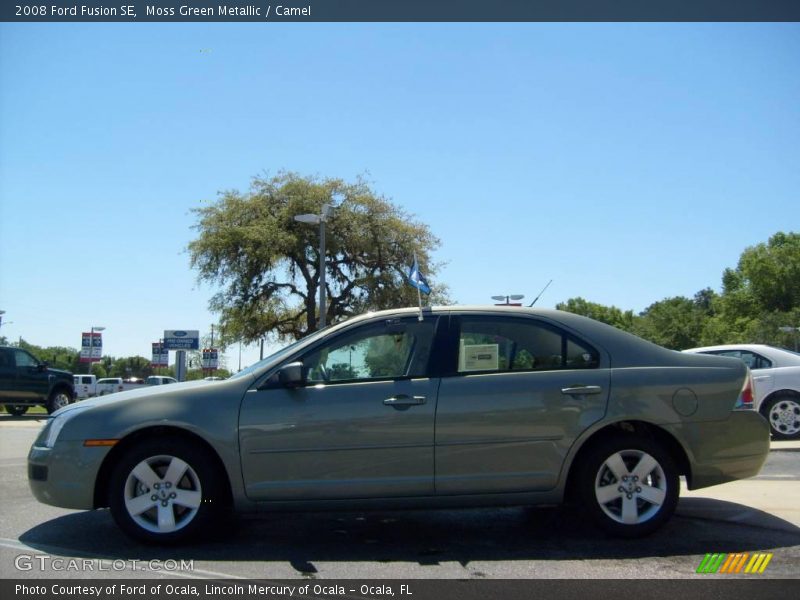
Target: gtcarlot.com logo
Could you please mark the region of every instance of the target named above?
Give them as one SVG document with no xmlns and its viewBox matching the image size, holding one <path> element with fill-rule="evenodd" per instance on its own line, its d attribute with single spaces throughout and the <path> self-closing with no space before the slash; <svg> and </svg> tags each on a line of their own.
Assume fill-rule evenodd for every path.
<svg viewBox="0 0 800 600">
<path fill-rule="evenodd" d="M 695 573 L 704 574 L 763 574 L 773 556 L 772 553 L 733 553 L 732 554 L 720 553 L 712 554 L 708 553 L 704 558 L 697 569 Z"/>
</svg>

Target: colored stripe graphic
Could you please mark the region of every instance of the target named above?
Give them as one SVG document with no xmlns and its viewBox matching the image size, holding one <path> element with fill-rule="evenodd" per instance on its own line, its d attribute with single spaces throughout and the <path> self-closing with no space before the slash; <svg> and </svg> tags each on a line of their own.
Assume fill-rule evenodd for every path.
<svg viewBox="0 0 800 600">
<path fill-rule="evenodd" d="M 749 574 L 762 574 L 773 557 L 773 553 L 755 553 L 751 555 L 748 553 L 736 553 L 732 554 L 720 553 L 707 553 L 704 557 L 697 569 L 695 573 L 704 574 L 740 574 L 744 568 L 744 573 Z"/>
</svg>

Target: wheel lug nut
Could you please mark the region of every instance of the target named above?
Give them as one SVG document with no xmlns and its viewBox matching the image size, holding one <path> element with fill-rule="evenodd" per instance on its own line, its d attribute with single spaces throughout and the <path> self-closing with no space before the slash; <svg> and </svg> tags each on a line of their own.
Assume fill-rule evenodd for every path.
<svg viewBox="0 0 800 600">
<path fill-rule="evenodd" d="M 622 493 L 623 491 L 624 493 L 624 489 L 621 485 L 618 489 L 618 491 Z"/>
<path fill-rule="evenodd" d="M 628 477 L 627 476 L 623 476 L 622 479 L 623 482 L 627 482 L 628 481 Z"/>
<path fill-rule="evenodd" d="M 632 499 L 632 494 L 627 494 L 627 499 Z"/>
<path fill-rule="evenodd" d="M 641 493 L 642 492 L 642 488 L 641 487 L 637 487 L 636 490 L 637 493 Z"/>
<path fill-rule="evenodd" d="M 156 495 L 152 495 L 151 498 L 152 501 L 156 501 L 158 500 L 158 496 Z"/>
</svg>

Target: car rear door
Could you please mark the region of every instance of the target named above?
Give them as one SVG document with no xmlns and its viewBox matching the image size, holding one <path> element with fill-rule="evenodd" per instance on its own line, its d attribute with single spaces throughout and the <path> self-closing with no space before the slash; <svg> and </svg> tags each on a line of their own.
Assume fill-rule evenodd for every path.
<svg viewBox="0 0 800 600">
<path fill-rule="evenodd" d="M 281 386 L 276 377 L 246 393 L 241 407 L 239 432 L 242 469 L 247 496 L 255 500 L 288 500 L 424 496 L 434 494 L 433 463 L 434 422 L 439 379 L 430 376 L 429 363 L 438 319 L 430 316 L 421 322 L 414 317 L 395 319 L 382 319 L 361 324 L 322 340 L 299 356 L 292 356 L 285 363 L 301 361 L 307 374 L 306 384 L 293 389 Z"/>
<path fill-rule="evenodd" d="M 601 350 L 549 323 L 525 316 L 503 316 L 463 315 L 452 317 L 451 352 L 455 355 L 449 376 L 442 377 L 436 419 L 436 495 L 500 493 L 550 490 L 556 485 L 567 452 L 580 433 L 605 415 L 610 377 L 606 358 Z"/>
</svg>

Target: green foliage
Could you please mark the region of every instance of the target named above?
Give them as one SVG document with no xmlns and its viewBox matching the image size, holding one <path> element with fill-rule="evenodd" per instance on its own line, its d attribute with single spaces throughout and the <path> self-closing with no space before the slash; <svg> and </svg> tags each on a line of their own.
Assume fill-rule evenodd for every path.
<svg viewBox="0 0 800 600">
<path fill-rule="evenodd" d="M 220 315 L 223 343 L 239 342 L 252 343 L 269 336 L 281 339 L 299 339 L 318 329 L 319 253 L 319 227 L 295 221 L 294 216 L 307 213 L 320 214 L 324 204 L 336 201 L 337 205 L 326 226 L 326 291 L 328 300 L 327 315 L 331 323 L 369 310 L 417 305 L 416 290 L 406 283 L 406 273 L 415 251 L 422 271 L 435 289 L 430 302 L 443 302 L 447 300 L 444 288 L 434 284 L 436 268 L 430 261 L 430 252 L 440 244 L 427 227 L 374 191 L 362 179 L 350 184 L 341 180 L 305 177 L 292 173 L 281 173 L 269 179 L 255 178 L 249 192 L 227 191 L 212 205 L 196 209 L 198 237 L 189 244 L 191 266 L 199 271 L 198 279 L 222 288 L 210 301 L 210 309 Z"/>
<path fill-rule="evenodd" d="M 556 309 L 574 313 L 605 323 L 626 331 L 633 331 L 635 327 L 635 322 L 636 318 L 632 310 L 624 311 L 614 306 L 606 306 L 577 297 L 568 299 L 567 301 L 556 305 Z"/>
<path fill-rule="evenodd" d="M 704 322 L 707 313 L 694 301 L 684 297 L 675 297 L 662 300 L 651 305 L 642 312 L 637 320 L 636 333 L 642 337 L 667 348 L 679 350 L 698 346 L 703 332 Z"/>
<path fill-rule="evenodd" d="M 574 298 L 559 304 L 556 308 L 584 315 L 634 333 L 668 348 L 677 349 L 708 345 L 738 343 L 761 343 L 792 348 L 798 343 L 797 332 L 782 332 L 781 327 L 800 327 L 800 234 L 778 232 L 769 241 L 743 250 L 736 269 L 726 268 L 722 275 L 722 293 L 718 294 L 709 288 L 697 292 L 693 299 L 682 297 L 667 298 L 652 304 L 639 314 Z"/>
</svg>

